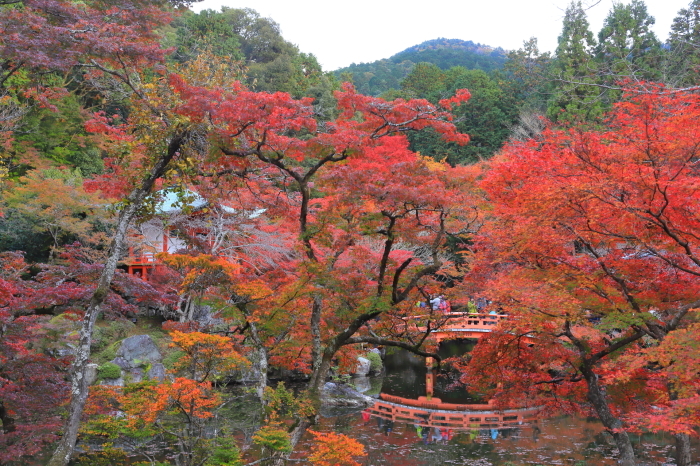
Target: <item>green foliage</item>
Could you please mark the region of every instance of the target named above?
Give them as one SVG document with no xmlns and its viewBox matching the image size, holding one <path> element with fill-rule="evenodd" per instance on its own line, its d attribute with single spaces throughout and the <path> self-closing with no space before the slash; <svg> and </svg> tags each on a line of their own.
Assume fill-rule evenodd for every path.
<svg viewBox="0 0 700 466">
<path fill-rule="evenodd" d="M 523 48 L 508 53 L 508 58 L 504 66 L 504 72 L 513 87 L 513 93 L 521 101 L 520 108 L 536 109 L 542 114 L 546 110 L 549 91 L 553 84 L 550 73 L 552 58 L 549 52 L 541 53 L 538 46 L 537 38 L 533 37 L 523 43 Z"/>
<path fill-rule="evenodd" d="M 436 65 L 431 63 L 423 62 L 415 65 L 412 71 L 401 82 L 401 88 L 414 98 L 425 98 L 434 101 L 440 97 L 440 95 L 444 90 L 446 77 L 444 72 Z"/>
<path fill-rule="evenodd" d="M 210 457 L 205 464 L 207 466 L 241 466 L 245 463 L 241 459 L 240 451 L 234 440 L 229 437 L 220 437 L 216 439 L 216 444 L 214 447 Z"/>
<path fill-rule="evenodd" d="M 291 451 L 292 449 L 291 441 L 288 433 L 280 427 L 273 426 L 264 426 L 253 435 L 253 442 L 257 445 L 274 452 L 282 452 L 286 453 Z"/>
<path fill-rule="evenodd" d="M 162 362 L 164 366 L 168 369 L 173 369 L 176 365 L 178 361 L 186 355 L 183 351 L 176 350 L 178 351 L 171 351 L 164 357 Z"/>
<path fill-rule="evenodd" d="M 19 225 L 21 230 L 30 233 L 19 238 L 11 229 L 0 227 L 0 245 L 21 250 L 30 250 L 29 257 L 36 257 L 40 260 L 49 261 L 56 259 L 58 253 L 64 245 L 79 241 L 85 246 L 90 245 L 96 250 L 105 247 L 105 234 L 109 229 L 110 219 L 108 210 L 104 208 L 107 202 L 96 194 L 86 192 L 83 186 L 83 176 L 79 169 L 72 170 L 53 168 L 31 171 L 13 183 L 12 188 L 4 192 L 0 204 L 0 210 L 7 210 L 12 213 L 12 225 Z M 51 240 L 50 245 L 40 244 L 38 250 L 31 247 L 35 245 L 34 234 L 44 239 L 48 236 Z M 39 257 L 47 248 L 49 252 L 48 257 Z"/>
<path fill-rule="evenodd" d="M 121 367 L 111 362 L 107 362 L 98 367 L 98 380 L 111 379 L 118 379 L 121 375 Z"/>
<path fill-rule="evenodd" d="M 697 46 L 700 42 L 700 0 L 692 0 L 688 7 L 680 10 L 672 23 L 668 44 L 670 51 L 668 62 L 669 70 L 667 76 L 672 79 L 672 84 L 680 87 L 694 85 L 700 82 L 697 71 L 697 67 L 700 63 L 700 50 Z"/>
<path fill-rule="evenodd" d="M 36 262 L 45 262 L 49 257 L 53 243 L 53 237 L 46 231 L 38 231 L 38 222 L 36 217 L 29 215 L 21 210 L 13 208 L 5 208 L 3 211 L 3 217 L 0 223 L 0 251 L 23 251 L 26 259 L 29 263 Z"/>
<path fill-rule="evenodd" d="M 16 136 L 16 150 L 21 153 L 30 150 L 36 151 L 38 155 L 59 165 L 77 168 L 85 175 L 100 174 L 104 168 L 100 152 L 90 138 L 84 127 L 87 115 L 75 94 L 69 94 L 55 104 L 56 110 L 39 107 L 33 108 L 22 120 L 21 127 Z"/>
<path fill-rule="evenodd" d="M 453 110 L 457 120 L 456 125 L 459 131 L 470 135 L 471 141 L 465 146 L 444 142 L 434 131 L 423 131 L 410 134 L 411 149 L 438 160 L 446 159 L 450 164 L 460 164 L 471 163 L 490 157 L 499 150 L 510 135 L 510 127 L 518 120 L 519 102 L 515 92 L 510 90 L 511 82 L 498 72 L 490 75 L 480 70 L 468 70 L 458 66 L 438 75 L 435 68 L 428 70 L 426 66 L 424 72 L 426 79 L 420 79 L 409 74 L 410 82 L 406 88 L 411 89 L 423 88 L 426 92 L 420 96 L 436 102 L 444 96 L 454 94 L 456 90 L 466 88 L 471 92 L 472 96 L 469 101 Z M 427 87 L 429 82 L 436 83 L 442 80 L 442 88 Z"/>
<path fill-rule="evenodd" d="M 572 1 L 566 10 L 562 33 L 559 37 L 554 66 L 557 77 L 561 82 L 547 110 L 547 115 L 552 121 L 564 124 L 572 124 L 582 122 L 594 122 L 602 118 L 604 108 L 599 98 L 600 90 L 595 86 L 600 83 L 600 78 L 596 75 L 597 64 L 594 58 L 594 52 L 597 44 L 590 29 L 586 14 L 580 1 Z"/>
<path fill-rule="evenodd" d="M 90 454 L 79 457 L 75 466 L 126 466 L 131 464 L 126 453 L 121 449 L 110 446 L 106 446 L 102 451 L 92 452 Z"/>
<path fill-rule="evenodd" d="M 126 338 L 132 332 L 135 327 L 133 323 L 127 320 L 117 320 L 115 321 L 111 321 L 105 325 L 100 325 L 96 326 L 93 332 L 93 340 L 91 344 L 91 350 L 95 352 L 99 352 L 113 343 Z"/>
<path fill-rule="evenodd" d="M 234 60 L 243 60 L 240 37 L 236 32 L 232 24 L 227 21 L 227 15 L 210 9 L 205 9 L 196 14 L 189 10 L 179 18 L 174 21 L 173 25 L 176 29 L 174 45 L 177 49 L 175 59 L 181 62 L 192 60 L 205 49 L 210 49 L 216 56 L 226 56 Z"/>
<path fill-rule="evenodd" d="M 378 353 L 374 352 L 368 352 L 364 357 L 370 361 L 370 371 L 373 373 L 380 373 L 383 367 L 383 363 L 381 357 Z"/>
<path fill-rule="evenodd" d="M 281 382 L 274 389 L 271 387 L 266 387 L 264 392 L 265 404 L 265 408 L 269 417 L 276 418 L 293 415 L 302 415 L 308 408 L 307 400 L 303 396 L 296 396 L 292 390 L 286 388 L 285 383 Z"/>
<path fill-rule="evenodd" d="M 218 56 L 243 62 L 247 68 L 246 84 L 255 90 L 273 92 L 280 91 L 289 93 L 296 98 L 307 96 L 314 96 L 323 109 L 331 109 L 332 91 L 338 88 L 337 83 L 333 77 L 324 73 L 314 55 L 300 52 L 296 46 L 283 38 L 278 24 L 271 19 L 262 17 L 254 10 L 249 8 L 241 9 L 223 7 L 220 12 L 206 9 L 196 14 L 189 12 L 174 22 L 174 37 L 169 44 L 177 48 L 175 59 L 181 62 L 192 60 L 206 50 Z"/>
</svg>

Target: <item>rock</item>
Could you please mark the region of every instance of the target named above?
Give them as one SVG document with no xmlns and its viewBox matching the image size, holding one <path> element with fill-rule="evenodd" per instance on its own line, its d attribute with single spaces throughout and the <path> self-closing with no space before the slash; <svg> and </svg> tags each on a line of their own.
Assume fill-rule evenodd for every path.
<svg viewBox="0 0 700 466">
<path fill-rule="evenodd" d="M 278 368 L 272 367 L 268 373 L 268 378 L 271 380 L 299 381 L 308 380 L 309 376 L 300 371 L 296 370 L 291 370 L 282 368 Z"/>
<path fill-rule="evenodd" d="M 132 383 L 140 382 L 146 377 L 162 380 L 166 377 L 165 373 L 165 369 L 162 363 L 162 355 L 149 335 L 136 335 L 123 340 L 117 352 L 117 357 L 111 361 L 122 369 L 122 376 L 118 379 L 106 379 L 103 384 L 112 385 L 123 386 L 125 379 Z M 145 369 L 150 366 L 147 376 Z"/>
<path fill-rule="evenodd" d="M 99 365 L 94 363 L 90 363 L 86 365 L 86 372 L 85 374 L 88 385 L 92 385 L 97 380 L 97 376 Z"/>
<path fill-rule="evenodd" d="M 362 394 L 347 385 L 343 385 L 331 382 L 327 382 L 321 390 L 321 399 L 322 405 L 329 406 L 336 406 L 360 408 L 368 407 L 373 405 L 375 400 L 368 396 Z"/>
<path fill-rule="evenodd" d="M 151 367 L 147 375 L 149 379 L 158 380 L 162 381 L 166 379 L 166 371 L 165 366 L 161 363 L 154 363 Z"/>
<path fill-rule="evenodd" d="M 136 335 L 123 340 L 117 354 L 117 358 L 120 357 L 128 361 L 130 367 L 138 367 L 149 363 L 162 362 L 162 355 L 149 335 Z"/>
<path fill-rule="evenodd" d="M 261 372 L 259 368 L 254 363 L 249 366 L 239 370 L 233 371 L 229 374 L 230 380 L 239 383 L 255 383 L 259 381 L 261 377 Z"/>
<path fill-rule="evenodd" d="M 371 368 L 371 364 L 370 360 L 363 357 L 358 357 L 357 360 L 358 362 L 355 370 L 353 374 L 354 376 L 363 377 L 367 376 L 369 373 Z"/>
<path fill-rule="evenodd" d="M 121 357 L 117 357 L 111 361 L 112 363 L 117 365 L 118 366 L 123 370 L 128 370 L 131 366 L 129 362 L 125 359 Z"/>
<path fill-rule="evenodd" d="M 123 386 L 125 385 L 123 377 L 119 377 L 121 378 L 113 379 L 104 379 L 102 382 L 103 385 L 124 387 Z"/>
<path fill-rule="evenodd" d="M 126 375 L 126 379 L 131 383 L 136 383 L 141 382 L 144 378 L 144 370 L 141 368 L 133 368 L 128 371 Z"/>
</svg>

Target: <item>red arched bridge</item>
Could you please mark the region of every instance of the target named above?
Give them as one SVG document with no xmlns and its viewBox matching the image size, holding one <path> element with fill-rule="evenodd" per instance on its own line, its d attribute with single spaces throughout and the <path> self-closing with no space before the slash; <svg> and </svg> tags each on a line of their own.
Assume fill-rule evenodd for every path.
<svg viewBox="0 0 700 466">
<path fill-rule="evenodd" d="M 444 321 L 441 325 L 431 331 L 431 337 L 439 344 L 442 340 L 461 339 L 479 339 L 485 334 L 490 333 L 501 320 L 508 319 L 508 316 L 496 314 L 483 313 L 452 312 L 440 315 L 439 319 Z M 425 331 L 426 328 L 423 323 L 429 318 L 435 321 L 435 316 L 420 315 L 422 316 L 414 316 L 406 319 L 407 325 L 418 331 Z"/>
</svg>

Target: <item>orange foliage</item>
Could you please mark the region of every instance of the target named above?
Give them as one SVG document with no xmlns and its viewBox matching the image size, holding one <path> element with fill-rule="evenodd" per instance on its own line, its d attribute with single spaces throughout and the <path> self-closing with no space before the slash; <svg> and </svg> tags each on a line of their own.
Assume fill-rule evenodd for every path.
<svg viewBox="0 0 700 466">
<path fill-rule="evenodd" d="M 171 346 L 176 347 L 186 354 L 175 363 L 175 370 L 186 372 L 191 378 L 202 382 L 210 378 L 214 371 L 224 373 L 248 365 L 248 361 L 235 350 L 233 341 L 227 337 L 199 332 L 192 332 L 186 333 L 174 330 L 170 333 L 172 340 Z"/>
<path fill-rule="evenodd" d="M 311 454 L 308 458 L 310 462 L 316 466 L 361 466 L 358 462 L 352 459 L 355 456 L 366 456 L 364 446 L 355 440 L 345 435 L 331 432 L 327 433 L 322 433 L 311 430 L 309 431 L 314 437 L 315 442 L 312 448 Z"/>
</svg>

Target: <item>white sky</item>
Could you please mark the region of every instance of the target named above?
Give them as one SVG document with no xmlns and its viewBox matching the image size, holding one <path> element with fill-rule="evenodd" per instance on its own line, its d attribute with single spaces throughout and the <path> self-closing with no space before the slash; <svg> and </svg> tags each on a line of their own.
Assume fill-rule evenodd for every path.
<svg viewBox="0 0 700 466">
<path fill-rule="evenodd" d="M 193 5 L 193 11 L 199 11 L 205 8 L 219 10 L 221 6 L 236 8 L 250 7 L 265 17 L 271 18 L 280 25 L 283 37 L 298 46 L 301 51 L 314 54 L 325 71 L 331 71 L 355 63 L 370 62 L 391 56 L 409 47 L 437 37 L 467 40 L 508 50 L 517 49 L 532 36 L 537 37 L 541 51 L 553 51 L 556 47 L 557 38 L 561 31 L 564 12 L 571 0 L 437 0 L 432 1 L 359 0 L 205 0 Z M 646 0 L 648 13 L 656 18 L 655 33 L 662 41 L 666 40 L 673 19 L 681 8 L 687 8 L 692 0 Z M 615 0 L 583 0 L 583 4 L 594 5 L 587 12 L 592 31 L 596 36 Z"/>
</svg>

